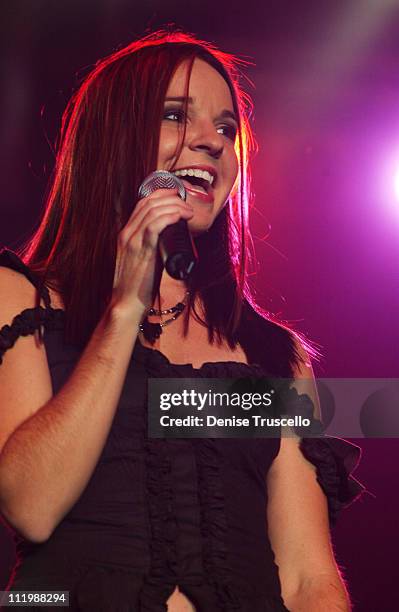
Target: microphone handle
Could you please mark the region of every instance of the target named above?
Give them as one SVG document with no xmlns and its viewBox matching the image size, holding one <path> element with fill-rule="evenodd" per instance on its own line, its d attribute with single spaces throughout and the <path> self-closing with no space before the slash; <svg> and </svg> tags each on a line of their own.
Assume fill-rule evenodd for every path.
<svg viewBox="0 0 399 612">
<path fill-rule="evenodd" d="M 165 267 L 169 275 L 174 278 L 180 280 L 184 280 L 188 278 L 192 272 L 198 260 L 198 253 L 189 229 L 186 219 L 181 218 L 179 221 L 164 228 L 159 236 L 159 250 Z"/>
</svg>

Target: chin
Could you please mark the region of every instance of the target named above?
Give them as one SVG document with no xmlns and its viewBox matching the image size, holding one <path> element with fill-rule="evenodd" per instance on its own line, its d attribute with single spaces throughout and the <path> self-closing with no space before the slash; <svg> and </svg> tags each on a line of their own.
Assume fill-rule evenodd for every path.
<svg viewBox="0 0 399 612">
<path fill-rule="evenodd" d="M 205 233 L 212 227 L 213 221 L 209 223 L 203 222 L 204 223 L 198 222 L 193 222 L 195 223 L 188 222 L 188 227 L 192 236 L 197 237 Z"/>
<path fill-rule="evenodd" d="M 219 209 L 215 209 L 207 211 L 201 211 L 196 208 L 194 214 L 192 218 L 188 220 L 188 227 L 192 235 L 199 235 L 206 232 L 210 230 L 220 213 L 223 207 Z"/>
</svg>

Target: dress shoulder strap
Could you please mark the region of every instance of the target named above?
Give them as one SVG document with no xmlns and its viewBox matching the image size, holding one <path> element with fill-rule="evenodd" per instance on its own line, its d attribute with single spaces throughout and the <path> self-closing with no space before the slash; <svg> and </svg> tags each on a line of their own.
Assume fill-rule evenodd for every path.
<svg viewBox="0 0 399 612">
<path fill-rule="evenodd" d="M 25 276 L 39 292 L 45 304 L 46 308 L 51 308 L 51 298 L 48 289 L 20 258 L 16 253 L 4 247 L 0 249 L 0 266 L 7 267 L 25 275 Z"/>
<path fill-rule="evenodd" d="M 35 275 L 16 253 L 6 248 L 0 249 L 0 266 L 7 267 L 23 274 L 32 284 L 37 290 L 41 299 L 44 301 L 45 308 L 39 305 L 33 308 L 29 308 L 16 315 L 10 325 L 6 324 L 0 330 L 0 365 L 3 360 L 4 353 L 12 347 L 20 336 L 26 336 L 34 333 L 38 330 L 40 340 L 43 341 L 43 326 L 50 327 L 62 322 L 59 317 L 64 313 L 61 311 L 52 309 L 50 295 L 48 289 L 43 283 L 39 277 Z"/>
</svg>

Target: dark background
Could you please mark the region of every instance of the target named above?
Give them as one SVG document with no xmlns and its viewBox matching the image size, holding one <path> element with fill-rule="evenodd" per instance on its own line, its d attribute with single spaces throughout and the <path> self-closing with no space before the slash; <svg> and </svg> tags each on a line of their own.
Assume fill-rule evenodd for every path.
<svg viewBox="0 0 399 612">
<path fill-rule="evenodd" d="M 394 194 L 394 178 L 399 169 L 399 2 L 395 0 L 338 0 L 258 2 L 251 0 L 243 2 L 132 0 L 70 0 L 66 2 L 9 0 L 0 6 L 1 67 L 0 130 L 1 136 L 0 215 L 0 243 L 15 249 L 32 232 L 43 205 L 43 195 L 53 163 L 52 149 L 64 106 L 78 82 L 96 60 L 151 30 L 172 22 L 226 50 L 256 63 L 245 70 L 255 87 L 247 86 L 255 105 L 252 123 L 260 149 L 253 161 L 253 189 L 257 197 L 250 221 L 260 268 L 255 282 L 262 305 L 289 321 L 322 346 L 323 361 L 314 363 L 315 377 L 374 378 L 398 378 L 399 312 L 399 197 Z M 398 479 L 398 439 L 354 439 L 363 449 L 363 457 L 355 475 L 376 497 L 367 496 L 344 511 L 332 535 L 336 559 L 348 581 L 355 612 L 396 611 Z M 6 583 L 13 558 L 13 547 L 6 531 L 1 533 L 0 588 Z"/>
</svg>

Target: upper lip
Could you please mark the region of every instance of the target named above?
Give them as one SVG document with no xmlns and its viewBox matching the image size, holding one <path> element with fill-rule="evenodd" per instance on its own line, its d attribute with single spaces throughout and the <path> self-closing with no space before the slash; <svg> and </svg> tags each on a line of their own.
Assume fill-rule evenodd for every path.
<svg viewBox="0 0 399 612">
<path fill-rule="evenodd" d="M 216 169 L 210 166 L 206 165 L 189 164 L 175 169 L 171 171 L 174 172 L 181 170 L 190 169 L 196 169 L 206 171 L 211 175 L 214 179 L 212 186 L 213 188 L 217 180 L 217 173 Z"/>
</svg>

